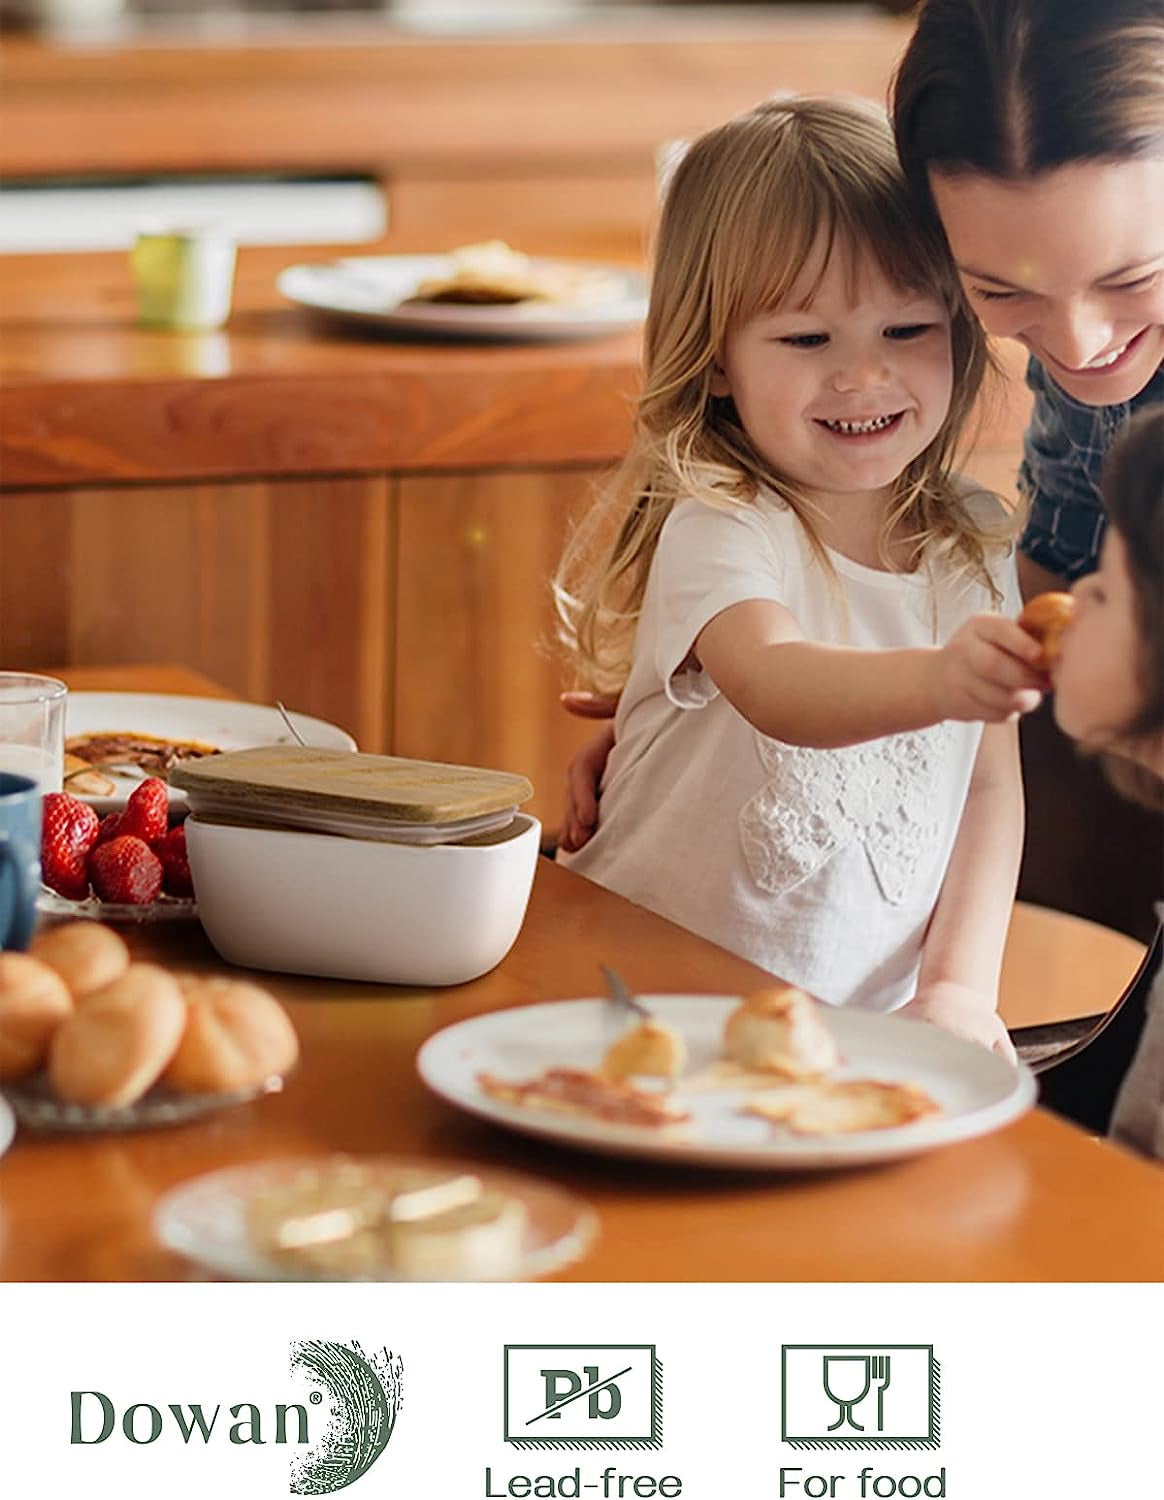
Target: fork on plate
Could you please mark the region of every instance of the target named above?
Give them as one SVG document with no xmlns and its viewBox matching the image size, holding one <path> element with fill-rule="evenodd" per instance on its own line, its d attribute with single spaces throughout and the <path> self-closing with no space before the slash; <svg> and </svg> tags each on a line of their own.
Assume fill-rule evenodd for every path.
<svg viewBox="0 0 1164 1500">
<path fill-rule="evenodd" d="M 610 998 L 617 1003 L 631 1010 L 644 1019 L 653 1019 L 651 1012 L 632 992 L 619 975 L 607 965 L 601 963 L 600 968 L 604 978 Z"/>
</svg>

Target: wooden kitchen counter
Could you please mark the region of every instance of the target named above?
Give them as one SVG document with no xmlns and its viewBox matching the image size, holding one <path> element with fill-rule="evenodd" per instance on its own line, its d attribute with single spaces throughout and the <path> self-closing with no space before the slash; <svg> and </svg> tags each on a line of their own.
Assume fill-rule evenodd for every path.
<svg viewBox="0 0 1164 1500">
<path fill-rule="evenodd" d="M 300 260 L 328 260 L 331 251 L 257 247 L 241 251 L 238 293 L 229 324 L 221 331 L 194 334 L 136 327 L 126 255 L 0 256 L 0 472 L 4 488 L 202 480 L 273 474 L 393 472 L 610 463 L 626 449 L 638 372 L 639 333 L 549 345 L 501 345 L 389 340 L 315 317 L 285 301 L 274 287 L 279 269 Z"/>
</svg>

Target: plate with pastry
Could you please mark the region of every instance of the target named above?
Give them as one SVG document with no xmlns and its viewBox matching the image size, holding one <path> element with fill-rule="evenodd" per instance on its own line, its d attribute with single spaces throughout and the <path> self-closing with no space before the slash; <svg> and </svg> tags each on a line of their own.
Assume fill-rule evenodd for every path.
<svg viewBox="0 0 1164 1500">
<path fill-rule="evenodd" d="M 464 246 L 442 255 L 404 255 L 348 258 L 324 264 L 290 266 L 279 275 L 277 284 L 282 296 L 312 310 L 389 332 L 463 339 L 521 341 L 558 340 L 598 336 L 639 326 L 647 311 L 647 279 L 637 271 L 605 265 L 530 257 L 499 241 Z"/>
<path fill-rule="evenodd" d="M 982 1047 L 921 1021 L 826 1006 L 793 987 L 776 983 L 750 996 L 676 995 L 638 996 L 650 1015 L 628 1022 L 626 1010 L 600 998 L 547 1002 L 481 1015 L 437 1031 L 419 1050 L 417 1069 L 430 1090 L 461 1110 L 512 1130 L 586 1150 L 700 1166 L 765 1170 L 830 1169 L 908 1157 L 1000 1129 L 1030 1109 L 1037 1095 L 1034 1077 L 1025 1066 L 1014 1067 Z"/>
<path fill-rule="evenodd" d="M 272 1161 L 229 1168 L 185 1183 L 162 1197 L 154 1216 L 155 1233 L 164 1245 L 222 1275 L 248 1280 L 289 1281 L 477 1281 L 523 1280 L 544 1276 L 582 1257 L 595 1237 L 598 1222 L 591 1208 L 556 1185 L 515 1173 L 450 1162 L 440 1164 L 396 1158 L 333 1156 Z"/>
<path fill-rule="evenodd" d="M 120 810 L 137 784 L 148 777 L 166 778 L 177 764 L 220 752 L 264 745 L 296 743 L 293 733 L 276 705 L 169 694 L 79 691 L 68 694 L 63 789 L 89 802 L 101 814 Z M 299 712 L 288 716 L 305 742 L 319 747 L 355 750 L 356 740 L 339 726 Z M 171 804 L 185 808 L 185 795 L 174 788 L 169 793 Z"/>
<path fill-rule="evenodd" d="M 0 1088 L 18 1121 L 28 1128 L 56 1132 L 89 1133 L 177 1125 L 278 1090 L 298 1058 L 298 1039 L 286 1011 L 274 997 L 251 982 L 220 976 L 172 973 L 156 965 L 134 962 L 120 934 L 102 924 L 81 920 L 38 932 L 28 953 L 0 953 Z"/>
</svg>

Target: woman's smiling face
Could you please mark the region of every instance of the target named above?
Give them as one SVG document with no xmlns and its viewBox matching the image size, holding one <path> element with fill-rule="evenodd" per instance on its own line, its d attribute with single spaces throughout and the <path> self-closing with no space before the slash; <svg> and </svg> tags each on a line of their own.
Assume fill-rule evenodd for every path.
<svg viewBox="0 0 1164 1500">
<path fill-rule="evenodd" d="M 1073 163 L 1018 181 L 974 173 L 930 172 L 933 195 L 970 303 L 990 334 L 1017 339 L 1030 350 L 1067 394 L 1088 405 L 1112 405 L 1128 401 L 1147 385 L 1164 359 L 1164 156 Z"/>
</svg>

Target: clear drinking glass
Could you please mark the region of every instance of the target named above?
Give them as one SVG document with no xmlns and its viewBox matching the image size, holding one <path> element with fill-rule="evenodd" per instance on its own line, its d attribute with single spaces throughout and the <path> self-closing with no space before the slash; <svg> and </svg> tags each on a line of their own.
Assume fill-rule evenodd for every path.
<svg viewBox="0 0 1164 1500">
<path fill-rule="evenodd" d="M 0 672 L 0 769 L 27 776 L 38 783 L 42 793 L 61 790 L 64 752 L 65 710 L 68 689 L 64 683 L 54 678 L 16 672 Z"/>
</svg>

